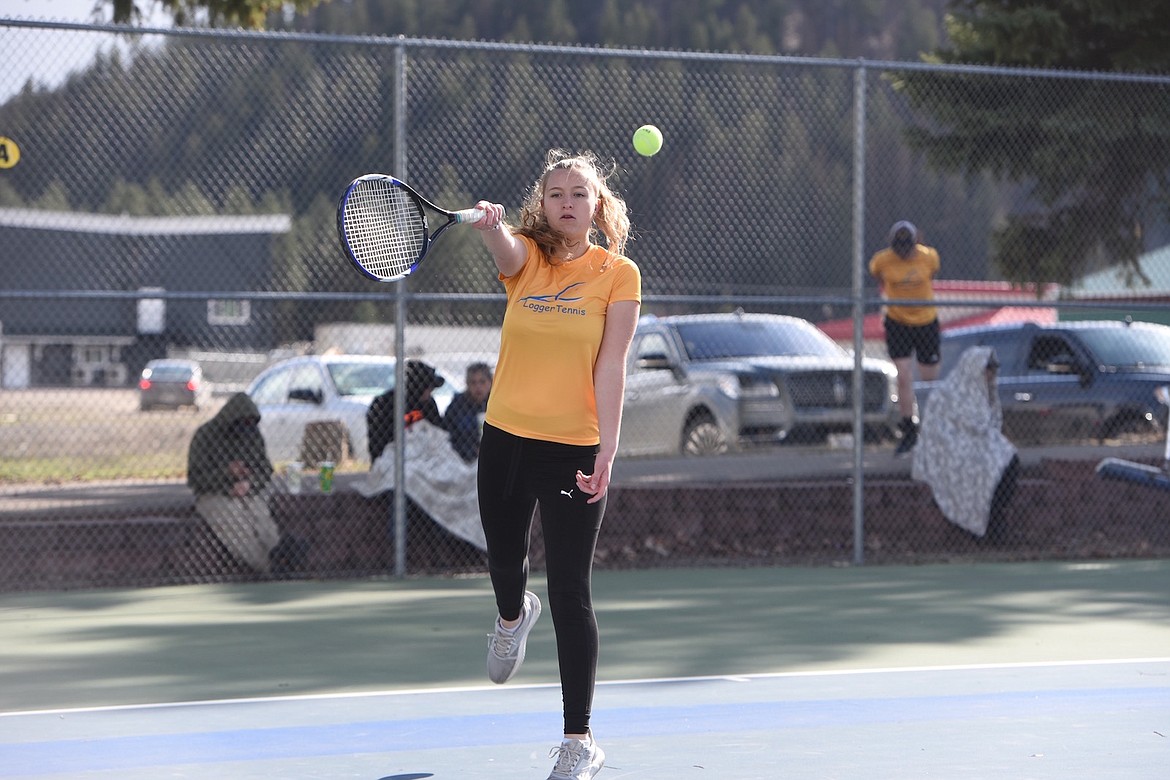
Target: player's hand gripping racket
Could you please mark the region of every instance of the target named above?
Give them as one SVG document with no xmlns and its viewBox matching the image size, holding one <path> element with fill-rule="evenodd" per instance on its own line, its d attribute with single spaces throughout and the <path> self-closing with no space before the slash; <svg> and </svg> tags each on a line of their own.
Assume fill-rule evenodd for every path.
<svg viewBox="0 0 1170 780">
<path fill-rule="evenodd" d="M 344 253 L 365 276 L 378 281 L 398 281 L 413 272 L 441 234 L 453 224 L 479 221 L 484 215 L 485 211 L 475 208 L 452 212 L 442 209 L 425 199 L 405 183 L 389 175 L 367 174 L 353 181 L 340 199 L 337 216 L 338 233 Z M 426 209 L 447 218 L 446 222 L 430 233 Z"/>
</svg>

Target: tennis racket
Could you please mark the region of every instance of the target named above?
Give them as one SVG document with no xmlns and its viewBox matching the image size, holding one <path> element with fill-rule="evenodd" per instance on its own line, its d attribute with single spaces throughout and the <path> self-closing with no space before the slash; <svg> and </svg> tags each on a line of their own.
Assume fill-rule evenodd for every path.
<svg viewBox="0 0 1170 780">
<path fill-rule="evenodd" d="M 451 212 L 439 207 L 424 198 L 405 183 L 389 175 L 367 174 L 356 179 L 347 188 L 338 205 L 337 220 L 339 238 L 343 251 L 362 274 L 377 281 L 398 281 L 413 272 L 441 234 L 453 224 L 478 221 L 486 212 L 474 208 Z M 445 218 L 446 222 L 431 233 L 427 217 L 427 209 Z"/>
</svg>

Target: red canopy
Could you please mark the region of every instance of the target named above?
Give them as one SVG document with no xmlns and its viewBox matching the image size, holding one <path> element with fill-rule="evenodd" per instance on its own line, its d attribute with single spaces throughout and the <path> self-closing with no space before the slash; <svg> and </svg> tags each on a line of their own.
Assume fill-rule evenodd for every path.
<svg viewBox="0 0 1170 780">
<path fill-rule="evenodd" d="M 1057 321 L 1057 309 L 1045 306 L 992 306 L 984 309 L 974 304 L 968 306 L 942 306 L 938 309 L 941 328 L 945 330 L 973 325 L 1002 324 L 1016 322 L 1053 323 Z M 1018 288 L 1006 282 L 972 282 L 945 280 L 934 282 L 935 300 L 969 300 L 983 297 L 1000 302 L 1006 300 L 1037 301 L 1035 287 Z M 853 322 L 851 317 L 817 323 L 819 328 L 836 341 L 850 341 L 853 336 Z M 884 341 L 885 334 L 880 312 L 864 316 L 862 337 L 864 341 Z M 1047 286 L 1044 291 L 1047 297 L 1055 291 L 1055 286 Z"/>
</svg>

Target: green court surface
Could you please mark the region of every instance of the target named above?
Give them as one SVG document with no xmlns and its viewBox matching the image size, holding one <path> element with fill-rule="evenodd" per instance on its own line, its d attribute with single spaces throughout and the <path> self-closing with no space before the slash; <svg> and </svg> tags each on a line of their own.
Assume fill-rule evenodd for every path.
<svg viewBox="0 0 1170 780">
<path fill-rule="evenodd" d="M 1170 760 L 1170 561 L 801 569 L 784 568 L 606 571 L 595 576 L 603 645 L 592 725 L 608 757 L 596 780 L 777 780 L 900 780 L 1004 777 L 1016 780 L 1162 780 Z M 550 619 L 536 624 L 524 667 L 508 686 L 487 685 L 483 669 L 493 601 L 484 577 L 453 579 L 271 584 L 4 595 L 0 600 L 0 778 L 26 780 L 157 780 L 161 778 L 244 780 L 489 780 L 546 778 L 562 724 Z"/>
<path fill-rule="evenodd" d="M 1170 560 L 1127 560 L 1094 562 L 936 565 L 917 567 L 678 569 L 595 572 L 595 595 L 602 635 L 599 681 L 613 681 L 734 675 L 1132 659 L 1170 656 Z M 486 636 L 494 616 L 494 603 L 486 577 L 187 586 L 165 588 L 0 594 L 0 712 L 280 696 L 483 686 Z M 541 620 L 531 637 L 526 664 L 516 681 L 527 685 L 558 681 L 550 620 Z M 530 585 L 543 597 L 543 573 L 536 572 Z"/>
</svg>

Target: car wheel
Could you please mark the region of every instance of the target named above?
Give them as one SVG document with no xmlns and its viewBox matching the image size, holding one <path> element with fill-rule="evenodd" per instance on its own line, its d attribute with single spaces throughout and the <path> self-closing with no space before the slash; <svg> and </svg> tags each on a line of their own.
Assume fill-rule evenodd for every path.
<svg viewBox="0 0 1170 780">
<path fill-rule="evenodd" d="M 687 456 L 705 456 L 721 454 L 728 451 L 728 443 L 710 413 L 703 412 L 695 415 L 689 419 L 683 432 L 682 445 L 682 453 Z"/>
</svg>

